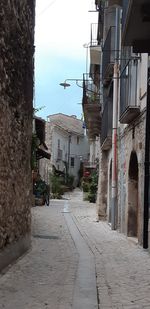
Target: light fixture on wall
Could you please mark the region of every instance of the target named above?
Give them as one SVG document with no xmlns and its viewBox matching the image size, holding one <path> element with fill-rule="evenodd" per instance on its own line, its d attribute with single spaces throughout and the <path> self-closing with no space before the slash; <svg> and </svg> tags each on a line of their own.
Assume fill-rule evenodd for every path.
<svg viewBox="0 0 150 309">
<path fill-rule="evenodd" d="M 64 87 L 64 89 L 65 89 L 71 86 L 72 85 L 67 82 L 68 81 L 75 81 L 77 86 L 83 88 L 83 84 L 82 86 L 77 83 L 79 82 L 83 82 L 83 79 L 66 79 L 65 81 L 60 83 L 60 86 Z"/>
<path fill-rule="evenodd" d="M 71 86 L 71 84 L 67 82 L 69 81 L 75 81 L 76 85 L 81 88 L 83 89 L 87 89 L 85 90 L 90 93 L 99 94 L 100 96 L 100 89 L 96 86 L 95 85 L 93 81 L 96 75 L 92 74 L 85 73 L 84 72 L 82 80 L 80 77 L 79 79 L 73 78 L 66 79 L 65 81 L 60 83 L 59 85 L 63 87 L 65 88 L 63 89 L 65 89 Z M 100 75 L 97 74 L 98 82 L 100 79 Z"/>
</svg>

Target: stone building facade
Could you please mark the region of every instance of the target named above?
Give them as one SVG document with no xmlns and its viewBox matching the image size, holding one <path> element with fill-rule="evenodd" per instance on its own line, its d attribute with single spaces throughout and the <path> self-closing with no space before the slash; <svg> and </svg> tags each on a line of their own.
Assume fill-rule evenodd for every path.
<svg viewBox="0 0 150 309">
<path fill-rule="evenodd" d="M 99 219 L 106 218 L 111 225 L 112 229 L 117 229 L 129 237 L 136 237 L 139 244 L 143 245 L 143 229 L 144 207 L 144 177 L 145 143 L 145 127 L 146 111 L 147 89 L 148 58 L 147 54 L 135 54 L 130 46 L 122 46 L 121 39 L 119 46 L 118 78 L 117 91 L 117 96 L 115 96 L 115 79 L 114 75 L 115 55 L 114 53 L 115 47 L 114 43 L 118 34 L 121 38 L 122 30 L 120 20 L 117 20 L 117 10 L 121 15 L 122 9 L 121 5 L 117 7 L 108 2 L 106 3 L 103 18 L 103 54 L 102 58 L 103 106 L 101 136 L 101 154 L 100 159 L 99 182 L 98 195 L 97 202 Z M 117 110 L 116 108 L 117 122 L 116 129 L 117 133 L 116 138 L 116 145 L 114 146 L 113 132 L 114 128 L 113 126 L 115 97 L 117 97 Z M 115 206 L 113 202 L 114 180 L 115 176 L 116 196 Z M 110 43 L 109 55 L 111 62 L 108 58 L 108 46 Z M 113 145 L 115 148 L 115 155 L 113 151 Z M 113 168 L 115 168 L 115 172 L 113 175 Z M 116 20 L 118 23 L 116 27 Z"/>
<path fill-rule="evenodd" d="M 96 46 L 100 50 L 99 61 L 100 85 L 100 113 L 101 121 L 98 132 L 101 146 L 99 161 L 99 179 L 97 197 L 97 209 L 99 219 L 106 219 L 110 225 L 112 230 L 117 230 L 129 237 L 135 237 L 136 241 L 146 249 L 148 247 L 147 242 L 149 237 L 149 248 L 150 246 L 150 231 L 149 206 L 149 153 L 149 129 L 147 125 L 149 112 L 150 88 L 148 81 L 150 68 L 149 47 L 146 40 L 145 46 L 142 42 L 144 34 L 149 39 L 149 29 L 147 25 L 145 28 L 145 19 L 140 17 L 143 4 L 141 0 L 136 7 L 135 1 L 130 0 L 126 1 L 117 0 L 99 1 L 95 0 L 96 9 L 98 13 L 97 35 Z M 97 121 L 94 114 L 90 129 L 94 131 L 94 120 Z M 141 23 L 141 27 L 143 34 L 139 33 L 137 26 L 138 22 Z M 91 115 L 85 115 L 86 125 L 87 125 Z M 137 42 L 137 35 L 141 36 L 139 42 Z M 145 13 L 147 9 L 147 2 L 145 2 Z M 95 81 L 96 72 L 92 80 Z M 132 20 L 137 22 L 132 24 Z M 137 13 L 137 19 L 134 18 Z"/>
<path fill-rule="evenodd" d="M 31 155 L 32 121 L 33 107 L 32 109 L 33 91 L 34 51 L 34 36 L 35 4 L 35 0 L 25 0 L 15 1 L 1 0 L 0 5 L 0 15 L 1 19 L 0 36 L 0 49 L 1 53 L 0 60 L 0 143 L 0 270 L 14 259 L 24 252 L 30 246 L 30 234 L 31 216 L 30 212 L 32 201 L 32 192 L 31 169 L 30 163 Z"/>
<path fill-rule="evenodd" d="M 143 224 L 143 215 L 144 193 L 144 165 L 145 143 L 145 110 L 141 114 L 132 125 L 129 126 L 120 132 L 119 141 L 118 164 L 118 223 L 118 229 L 123 233 L 130 237 L 137 237 L 140 244 L 142 244 Z"/>
</svg>

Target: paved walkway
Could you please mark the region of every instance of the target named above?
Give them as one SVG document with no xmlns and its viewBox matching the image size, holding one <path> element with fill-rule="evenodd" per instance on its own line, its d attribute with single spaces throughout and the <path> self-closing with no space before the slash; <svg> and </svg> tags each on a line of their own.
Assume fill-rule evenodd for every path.
<svg viewBox="0 0 150 309">
<path fill-rule="evenodd" d="M 36 207 L 32 209 L 33 216 L 32 242 L 32 246 L 31 250 L 14 264 L 5 274 L 0 277 L 0 309 L 44 309 L 85 309 L 84 304 L 83 295 L 91 295 L 92 302 L 88 308 L 92 309 L 96 306 L 101 309 L 146 309 L 150 308 L 150 255 L 140 247 L 123 235 L 111 230 L 106 222 L 96 222 L 96 210 L 95 205 L 82 201 L 82 192 L 76 191 L 67 196 L 69 200 L 52 200 L 50 207 Z M 89 266 L 89 262 L 92 266 L 91 279 L 91 290 L 89 291 L 89 283 L 87 283 L 87 290 L 80 294 L 80 284 L 87 282 L 89 277 L 86 273 Z M 97 282 L 98 298 L 99 305 L 95 304 L 95 286 Z M 86 256 L 88 257 L 86 263 L 84 271 L 84 261 Z M 96 281 L 94 281 L 95 275 L 95 270 L 94 263 L 96 267 Z M 77 302 L 78 299 L 82 303 Z"/>
<path fill-rule="evenodd" d="M 69 208 L 71 208 L 71 204 L 69 205 L 68 201 L 66 201 L 64 209 L 65 218 L 70 232 L 72 236 L 74 242 L 79 256 L 77 271 L 76 275 L 76 279 L 74 284 L 73 301 L 72 300 L 73 306 L 72 304 L 73 309 L 98 309 L 97 294 L 96 276 L 94 256 L 92 252 L 82 236 L 80 232 L 80 229 L 75 223 L 72 216 L 72 213 L 69 212 Z"/>
</svg>

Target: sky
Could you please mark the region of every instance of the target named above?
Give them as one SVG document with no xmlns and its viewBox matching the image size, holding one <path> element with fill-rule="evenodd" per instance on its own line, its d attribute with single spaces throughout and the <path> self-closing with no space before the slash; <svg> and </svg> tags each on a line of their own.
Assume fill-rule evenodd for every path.
<svg viewBox="0 0 150 309">
<path fill-rule="evenodd" d="M 59 84 L 67 79 L 82 79 L 83 75 L 86 71 L 86 64 L 89 59 L 89 50 L 82 45 L 90 43 L 90 31 L 91 23 L 97 23 L 97 12 L 89 12 L 93 7 L 94 0 L 36 0 L 36 15 L 35 38 L 35 93 L 34 104 L 35 108 L 40 109 L 36 115 L 41 117 L 46 120 L 46 116 L 57 113 L 63 113 L 69 115 L 75 115 L 80 119 L 82 116 L 82 88 L 78 87 L 74 81 L 68 81 L 71 85 L 70 87 L 65 89 L 61 86 Z"/>
</svg>

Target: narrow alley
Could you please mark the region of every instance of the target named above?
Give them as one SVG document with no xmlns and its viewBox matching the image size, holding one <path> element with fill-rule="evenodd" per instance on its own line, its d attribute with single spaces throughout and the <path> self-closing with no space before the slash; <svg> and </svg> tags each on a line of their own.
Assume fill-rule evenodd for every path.
<svg viewBox="0 0 150 309">
<path fill-rule="evenodd" d="M 96 308 L 105 309 L 137 309 L 150 308 L 150 258 L 148 252 L 139 247 L 133 238 L 127 238 L 116 231 L 112 231 L 109 225 L 103 221 L 98 222 L 96 216 L 96 208 L 95 204 L 83 201 L 81 191 L 76 190 L 62 200 L 51 200 L 50 207 L 36 207 L 32 208 L 32 248 L 22 257 L 2 274 L 0 278 L 0 308 L 11 309 L 40 309 L 44 308 L 51 309 L 92 309 Z"/>
</svg>

